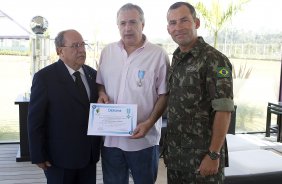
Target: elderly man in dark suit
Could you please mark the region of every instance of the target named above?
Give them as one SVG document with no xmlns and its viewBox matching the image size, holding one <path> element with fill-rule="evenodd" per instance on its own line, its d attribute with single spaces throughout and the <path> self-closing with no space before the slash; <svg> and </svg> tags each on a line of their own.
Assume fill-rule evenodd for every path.
<svg viewBox="0 0 282 184">
<path fill-rule="evenodd" d="M 96 136 L 87 136 L 87 130 L 90 102 L 97 102 L 98 96 L 96 82 L 96 71 L 92 68 L 84 64 L 86 58 L 85 43 L 80 33 L 75 30 L 66 30 L 59 33 L 55 40 L 56 50 L 59 57 L 58 61 L 40 70 L 34 75 L 31 90 L 31 96 L 29 105 L 28 124 L 28 130 L 31 158 L 32 163 L 43 169 L 46 175 L 48 183 L 55 184 L 96 184 L 96 163 L 98 162 L 100 153 L 100 137 Z M 84 92 L 79 91 L 84 90 Z"/>
</svg>

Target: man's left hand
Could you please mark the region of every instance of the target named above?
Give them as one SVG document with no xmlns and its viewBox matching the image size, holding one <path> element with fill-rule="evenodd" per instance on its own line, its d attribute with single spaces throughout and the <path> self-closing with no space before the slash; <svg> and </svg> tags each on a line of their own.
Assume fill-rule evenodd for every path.
<svg viewBox="0 0 282 184">
<path fill-rule="evenodd" d="M 150 129 L 151 127 L 149 123 L 150 122 L 145 122 L 147 121 L 139 123 L 138 122 L 137 126 L 134 131 L 132 136 L 131 137 L 132 139 L 136 139 L 145 137 L 145 136 Z"/>
<path fill-rule="evenodd" d="M 218 172 L 219 165 L 220 159 L 214 160 L 212 160 L 207 154 L 202 161 L 199 167 L 198 171 L 200 172 L 201 176 L 207 176 L 217 174 Z"/>
</svg>

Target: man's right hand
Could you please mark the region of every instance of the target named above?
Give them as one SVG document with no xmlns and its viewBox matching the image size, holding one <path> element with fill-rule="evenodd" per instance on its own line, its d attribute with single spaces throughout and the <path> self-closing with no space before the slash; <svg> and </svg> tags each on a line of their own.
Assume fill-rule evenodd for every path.
<svg viewBox="0 0 282 184">
<path fill-rule="evenodd" d="M 109 98 L 106 92 L 104 85 L 98 85 L 98 93 L 99 97 L 97 103 L 101 103 L 108 104 L 109 102 Z"/>
<path fill-rule="evenodd" d="M 105 93 L 104 95 L 100 95 L 98 99 L 98 103 L 108 104 L 109 102 L 109 98 Z"/>
<path fill-rule="evenodd" d="M 48 167 L 51 167 L 51 165 L 49 161 L 47 161 L 42 163 L 36 164 L 39 168 L 40 168 L 44 170 L 47 170 Z"/>
</svg>

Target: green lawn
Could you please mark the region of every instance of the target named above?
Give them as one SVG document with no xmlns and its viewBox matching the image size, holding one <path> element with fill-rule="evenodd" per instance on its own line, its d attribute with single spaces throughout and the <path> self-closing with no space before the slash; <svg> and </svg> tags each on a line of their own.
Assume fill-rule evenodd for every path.
<svg viewBox="0 0 282 184">
<path fill-rule="evenodd" d="M 19 141 L 19 132 L 2 132 L 0 129 L 0 142 L 8 142 L 13 141 L 11 142 L 15 141 Z"/>
</svg>

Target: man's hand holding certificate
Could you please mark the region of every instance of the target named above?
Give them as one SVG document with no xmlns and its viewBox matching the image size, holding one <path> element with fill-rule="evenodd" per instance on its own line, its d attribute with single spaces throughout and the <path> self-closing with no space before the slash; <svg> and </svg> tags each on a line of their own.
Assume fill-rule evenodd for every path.
<svg viewBox="0 0 282 184">
<path fill-rule="evenodd" d="M 130 136 L 132 135 L 137 123 L 137 105 L 135 104 L 105 104 L 91 103 L 90 106 L 89 118 L 88 127 L 88 135 L 100 135 L 121 136 Z"/>
</svg>

